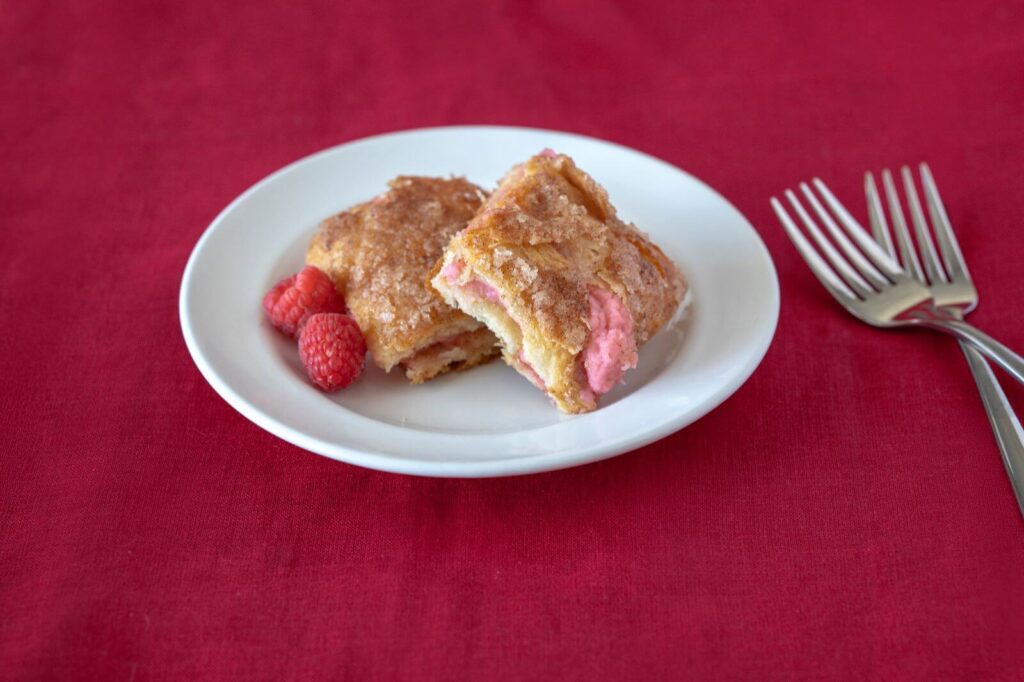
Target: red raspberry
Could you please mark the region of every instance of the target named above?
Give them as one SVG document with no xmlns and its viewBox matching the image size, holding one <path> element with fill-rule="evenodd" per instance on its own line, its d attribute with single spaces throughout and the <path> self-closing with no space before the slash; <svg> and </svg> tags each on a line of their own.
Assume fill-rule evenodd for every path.
<svg viewBox="0 0 1024 682">
<path fill-rule="evenodd" d="M 311 316 L 302 328 L 298 344 L 300 356 L 313 383 L 325 391 L 331 392 L 349 386 L 360 374 L 365 363 L 366 346 L 364 338 L 356 322 L 348 315 L 333 313 L 319 313 Z"/>
<path fill-rule="evenodd" d="M 311 315 L 322 312 L 339 313 L 345 312 L 345 306 L 331 279 L 316 267 L 306 266 L 297 274 L 283 280 L 273 287 L 264 297 L 263 307 L 272 325 L 288 336 L 296 337 L 302 326 Z"/>
</svg>

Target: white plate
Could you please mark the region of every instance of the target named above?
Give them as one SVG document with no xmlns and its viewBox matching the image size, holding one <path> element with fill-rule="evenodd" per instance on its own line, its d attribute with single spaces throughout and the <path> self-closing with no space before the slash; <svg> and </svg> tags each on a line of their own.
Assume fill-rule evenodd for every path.
<svg viewBox="0 0 1024 682">
<path fill-rule="evenodd" d="M 776 327 L 780 293 L 772 260 L 754 229 L 734 207 L 702 182 L 661 160 L 615 144 L 563 132 L 501 127 L 450 127 L 394 133 L 353 142 L 309 156 L 267 177 L 237 198 L 213 221 L 196 246 L 185 269 L 180 294 L 180 318 L 187 347 L 204 377 L 229 404 L 260 427 L 304 449 L 364 467 L 418 475 L 473 477 L 509 475 L 557 469 L 602 459 L 640 447 L 686 426 L 724 401 L 750 376 L 766 352 Z M 320 220 L 382 191 L 387 180 L 399 174 L 460 175 L 491 188 L 509 167 L 546 147 L 568 154 L 606 187 L 621 216 L 647 232 L 685 272 L 693 291 L 692 305 L 640 350 L 640 363 L 592 414 L 570 417 L 560 414 L 539 391 L 501 361 L 411 387 L 398 371 L 387 375 L 370 364 L 358 383 L 332 396 L 320 392 L 307 381 L 294 343 L 277 334 L 263 319 L 260 300 L 269 286 L 302 267 L 305 249 Z"/>
</svg>

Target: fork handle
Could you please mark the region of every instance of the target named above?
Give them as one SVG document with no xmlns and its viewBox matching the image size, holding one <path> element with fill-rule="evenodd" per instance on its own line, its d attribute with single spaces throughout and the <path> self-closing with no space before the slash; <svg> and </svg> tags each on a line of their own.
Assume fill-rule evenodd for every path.
<svg viewBox="0 0 1024 682">
<path fill-rule="evenodd" d="M 1009 373 L 1019 382 L 1024 384 L 1024 358 L 975 327 L 963 321 L 952 319 L 924 319 L 919 321 L 925 326 L 952 334 L 962 341 L 968 342 Z"/>
<path fill-rule="evenodd" d="M 1024 516 L 1024 431 L 994 373 L 980 353 L 969 344 L 961 342 L 961 347 L 966 357 L 983 402 L 1020 510 Z"/>
</svg>

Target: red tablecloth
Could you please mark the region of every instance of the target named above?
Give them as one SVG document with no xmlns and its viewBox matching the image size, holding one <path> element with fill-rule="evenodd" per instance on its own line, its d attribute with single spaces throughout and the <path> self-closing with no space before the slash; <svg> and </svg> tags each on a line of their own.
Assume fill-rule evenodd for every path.
<svg viewBox="0 0 1024 682">
<path fill-rule="evenodd" d="M 974 321 L 1009 344 L 1024 349 L 1024 5 L 1020 2 L 775 4 L 746 2 L 628 3 L 316 3 L 53 3 L 5 2 L 0 23 L 0 349 L 0 679 L 677 679 L 684 678 L 1007 679 L 1024 677 L 1024 528 L 967 367 L 953 342 L 926 334 L 878 332 L 843 315 L 808 273 L 768 209 L 768 196 L 817 173 L 845 197 L 858 197 L 863 169 L 930 160 L 983 297 Z M 752 219 L 776 259 L 784 295 L 778 334 L 761 368 L 731 400 L 696 424 L 641 451 L 573 470 L 510 479 L 430 480 L 367 471 L 304 452 L 265 433 L 229 408 L 200 377 L 181 340 L 176 304 L 183 264 L 203 229 L 222 207 L 253 182 L 294 159 L 328 146 L 392 129 L 459 123 L 516 124 L 569 130 L 614 140 L 660 156 L 710 182 Z"/>
</svg>

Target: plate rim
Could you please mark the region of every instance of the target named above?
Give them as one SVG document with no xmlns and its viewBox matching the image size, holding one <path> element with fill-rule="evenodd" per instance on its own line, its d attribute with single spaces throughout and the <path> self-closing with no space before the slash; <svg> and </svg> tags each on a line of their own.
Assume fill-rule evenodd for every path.
<svg viewBox="0 0 1024 682">
<path fill-rule="evenodd" d="M 697 421 L 722 404 L 744 384 L 761 364 L 775 336 L 780 314 L 781 294 L 777 271 L 769 250 L 750 220 L 731 202 L 701 179 L 669 162 L 640 150 L 609 140 L 567 131 L 520 126 L 492 125 L 454 125 L 395 130 L 340 143 L 304 156 L 268 174 L 250 186 L 224 207 L 206 227 L 189 254 L 180 282 L 178 307 L 179 320 L 187 350 L 201 374 L 219 396 L 245 418 L 277 437 L 310 452 L 369 469 L 401 474 L 434 477 L 483 478 L 539 473 L 577 466 L 613 457 L 657 441 Z M 596 446 L 483 460 L 454 459 L 441 461 L 415 460 L 384 452 L 369 452 L 311 436 L 282 422 L 253 405 L 236 391 L 217 373 L 204 353 L 192 327 L 187 303 L 190 286 L 199 256 L 210 237 L 237 206 L 271 182 L 322 156 L 387 138 L 443 131 L 451 133 L 468 132 L 479 133 L 509 131 L 557 135 L 615 147 L 687 177 L 722 202 L 739 216 L 758 247 L 771 282 L 770 319 L 743 368 L 698 406 L 643 432 Z"/>
</svg>

